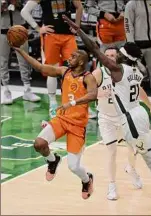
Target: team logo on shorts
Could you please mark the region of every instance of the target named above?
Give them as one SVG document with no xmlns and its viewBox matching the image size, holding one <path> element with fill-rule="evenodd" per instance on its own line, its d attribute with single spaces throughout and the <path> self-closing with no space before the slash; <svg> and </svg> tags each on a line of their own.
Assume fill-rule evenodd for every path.
<svg viewBox="0 0 151 216">
<path fill-rule="evenodd" d="M 78 87 L 77 83 L 72 83 L 70 86 L 70 90 L 74 92 L 78 89 Z"/>
</svg>

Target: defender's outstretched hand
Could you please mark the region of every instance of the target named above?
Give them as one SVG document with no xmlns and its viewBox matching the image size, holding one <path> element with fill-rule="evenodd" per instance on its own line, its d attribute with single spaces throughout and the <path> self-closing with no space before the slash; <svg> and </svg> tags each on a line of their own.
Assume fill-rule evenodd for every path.
<svg viewBox="0 0 151 216">
<path fill-rule="evenodd" d="M 70 19 L 65 15 L 62 15 L 63 18 L 66 23 L 67 21 L 67 23 L 70 27 L 76 31 L 77 31 L 81 28 Z"/>
</svg>

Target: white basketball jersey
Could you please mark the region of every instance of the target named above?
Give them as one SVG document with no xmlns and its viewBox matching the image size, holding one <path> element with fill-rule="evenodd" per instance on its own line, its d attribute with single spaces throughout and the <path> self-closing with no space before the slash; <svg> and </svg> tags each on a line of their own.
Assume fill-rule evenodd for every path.
<svg viewBox="0 0 151 216">
<path fill-rule="evenodd" d="M 123 70 L 123 76 L 121 81 L 114 84 L 112 94 L 113 92 L 113 99 L 115 103 L 117 112 L 120 115 L 124 113 L 129 112 L 134 108 L 138 106 L 139 106 L 139 90 L 141 82 L 142 82 L 143 76 L 142 74 L 137 67 L 135 69 L 132 67 L 125 64 L 122 64 Z"/>
<path fill-rule="evenodd" d="M 98 98 L 98 104 L 97 109 L 99 113 L 99 117 L 101 115 L 105 115 L 109 117 L 117 117 L 118 115 L 112 100 L 111 96 L 109 97 L 103 96 L 105 97 L 100 96 L 99 98 L 99 94 L 101 95 L 103 91 L 106 91 L 107 90 L 111 92 L 112 86 L 112 80 L 110 75 L 110 71 L 106 68 L 104 67 L 100 67 L 102 75 L 102 82 L 98 88 L 98 95 L 97 100 Z"/>
</svg>

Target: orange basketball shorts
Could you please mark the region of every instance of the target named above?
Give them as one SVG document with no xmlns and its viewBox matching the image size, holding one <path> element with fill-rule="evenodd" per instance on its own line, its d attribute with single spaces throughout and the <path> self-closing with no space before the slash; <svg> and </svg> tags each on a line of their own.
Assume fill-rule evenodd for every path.
<svg viewBox="0 0 151 216">
<path fill-rule="evenodd" d="M 58 117 L 55 117 L 49 122 L 51 125 L 54 131 L 56 140 L 60 138 L 65 135 L 66 135 L 67 139 L 67 151 L 71 153 L 75 153 L 75 154 L 80 152 L 85 143 L 85 135 L 86 129 L 83 127 L 77 126 L 70 123 Z"/>
<path fill-rule="evenodd" d="M 120 22 L 115 23 L 111 23 L 108 21 L 104 19 L 100 19 L 98 22 L 96 27 L 97 35 L 100 39 L 103 44 L 107 44 L 126 40 L 126 38 L 124 26 L 124 21 L 122 20 L 118 21 Z"/>
<path fill-rule="evenodd" d="M 77 46 L 76 42 L 75 37 L 74 35 L 56 34 L 51 33 L 44 36 L 42 36 L 42 44 L 44 52 L 45 58 L 45 63 L 47 64 L 51 64 L 53 65 L 59 63 L 59 62 L 68 60 L 73 52 L 76 50 L 77 50 Z"/>
</svg>

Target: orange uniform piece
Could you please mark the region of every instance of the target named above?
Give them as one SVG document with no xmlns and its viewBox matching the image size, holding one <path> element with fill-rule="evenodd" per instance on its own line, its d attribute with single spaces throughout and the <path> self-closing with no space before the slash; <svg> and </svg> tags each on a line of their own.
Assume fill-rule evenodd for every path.
<svg viewBox="0 0 151 216">
<path fill-rule="evenodd" d="M 96 30 L 97 32 L 97 36 L 99 37 L 103 44 L 108 44 L 117 42 L 126 40 L 126 36 L 124 26 L 124 20 L 121 20 L 116 23 L 112 23 L 104 19 L 100 19 L 97 24 Z"/>
<path fill-rule="evenodd" d="M 57 116 L 54 118 L 49 122 L 52 126 L 57 140 L 59 138 L 66 134 L 67 136 L 67 151 L 72 153 L 76 153 L 80 152 L 80 151 L 83 146 L 85 142 L 85 128 L 88 122 L 88 104 L 81 104 L 83 105 L 79 105 L 73 106 L 69 108 L 62 114 L 60 110 L 57 111 Z M 87 94 L 87 90 L 84 84 L 84 77 L 90 73 L 91 72 L 84 72 L 82 75 L 74 77 L 72 70 L 68 69 L 65 73 L 63 78 L 62 85 L 62 104 L 68 103 L 69 101 L 73 100 L 77 100 L 77 99 L 82 97 Z"/>
</svg>

